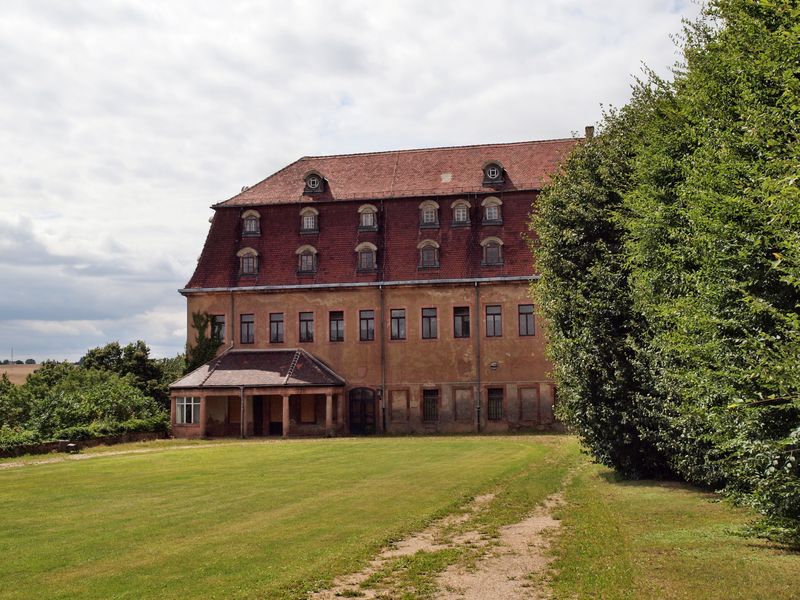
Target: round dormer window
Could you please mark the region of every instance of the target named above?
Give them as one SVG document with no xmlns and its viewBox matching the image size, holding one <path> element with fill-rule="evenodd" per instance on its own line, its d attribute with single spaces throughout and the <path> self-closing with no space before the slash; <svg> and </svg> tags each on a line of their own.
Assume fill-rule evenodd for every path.
<svg viewBox="0 0 800 600">
<path fill-rule="evenodd" d="M 499 178 L 501 173 L 499 166 L 495 165 L 489 165 L 486 169 L 485 173 L 487 178 L 493 180 Z"/>
<path fill-rule="evenodd" d="M 318 190 L 321 184 L 321 180 L 319 176 L 315 175 L 309 175 L 306 180 L 306 184 L 309 189 L 314 190 Z"/>
</svg>

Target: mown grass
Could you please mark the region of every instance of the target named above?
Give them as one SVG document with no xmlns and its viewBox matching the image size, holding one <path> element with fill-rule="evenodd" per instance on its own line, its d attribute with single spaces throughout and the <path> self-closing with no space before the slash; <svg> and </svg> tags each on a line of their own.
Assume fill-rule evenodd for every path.
<svg viewBox="0 0 800 600">
<path fill-rule="evenodd" d="M 559 485 L 571 456 L 577 456 L 574 441 L 553 436 L 311 440 L 307 441 L 232 443 L 186 449 L 173 448 L 170 444 L 153 444 L 155 452 L 97 457 L 86 460 L 24 466 L 0 471 L 0 598 L 301 598 L 310 590 L 326 584 L 336 575 L 359 569 L 381 546 L 461 506 L 470 497 L 527 473 L 542 487 L 524 502 L 533 501 Z M 526 493 L 516 499 L 510 494 L 508 503 L 522 502 Z"/>
<path fill-rule="evenodd" d="M 647 481 L 620 481 L 609 469 L 586 464 L 567 487 L 567 503 L 559 512 L 563 526 L 555 548 L 553 587 L 557 598 L 650 599 L 757 599 L 772 600 L 800 598 L 800 554 L 737 534 L 754 515 L 747 511 L 731 507 L 716 496 L 679 483 Z"/>
</svg>

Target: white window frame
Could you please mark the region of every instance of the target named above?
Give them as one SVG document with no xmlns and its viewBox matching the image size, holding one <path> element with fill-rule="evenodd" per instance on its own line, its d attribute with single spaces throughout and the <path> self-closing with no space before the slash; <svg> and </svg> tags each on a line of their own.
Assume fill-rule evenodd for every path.
<svg viewBox="0 0 800 600">
<path fill-rule="evenodd" d="M 200 407 L 201 399 L 198 397 L 176 397 L 176 424 L 181 425 L 192 425 L 200 423 Z"/>
</svg>

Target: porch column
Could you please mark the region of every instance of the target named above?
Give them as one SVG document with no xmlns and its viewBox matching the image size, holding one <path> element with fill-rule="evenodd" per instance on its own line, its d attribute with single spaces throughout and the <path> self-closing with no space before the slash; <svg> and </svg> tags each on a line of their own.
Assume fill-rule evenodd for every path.
<svg viewBox="0 0 800 600">
<path fill-rule="evenodd" d="M 289 434 L 290 421 L 289 402 L 289 395 L 285 394 L 282 397 L 282 434 L 284 438 L 287 438 Z"/>
<path fill-rule="evenodd" d="M 331 393 L 326 393 L 326 435 L 331 438 L 334 434 L 333 427 L 333 397 Z"/>
<path fill-rule="evenodd" d="M 343 391 L 339 393 L 337 412 L 337 425 L 340 431 L 346 434 L 347 432 L 347 426 L 345 422 L 345 395 Z"/>
<path fill-rule="evenodd" d="M 200 396 L 200 437 L 205 439 L 206 435 L 207 411 L 207 399 L 204 393 L 203 395 Z"/>
</svg>

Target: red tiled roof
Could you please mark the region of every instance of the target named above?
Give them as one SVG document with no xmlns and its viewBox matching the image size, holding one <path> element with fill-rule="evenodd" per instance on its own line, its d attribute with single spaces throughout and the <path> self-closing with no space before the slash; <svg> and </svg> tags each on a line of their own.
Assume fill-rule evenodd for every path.
<svg viewBox="0 0 800 600">
<path fill-rule="evenodd" d="M 394 198 L 492 192 L 494 188 L 484 187 L 482 169 L 487 162 L 498 161 L 505 170 L 506 182 L 502 189 L 507 191 L 540 189 L 579 140 L 574 138 L 566 139 L 395 151 L 330 156 L 304 157 L 287 166 L 243 192 L 215 206 L 244 206 L 338 200 Z M 326 179 L 325 193 L 313 198 L 304 194 L 304 176 L 311 171 L 316 171 Z"/>
<path fill-rule="evenodd" d="M 321 361 L 303 349 L 284 349 L 280 350 L 229 350 L 170 385 L 170 389 L 195 389 L 229 387 L 257 387 L 340 386 L 344 385 L 344 380 Z M 289 371 L 296 353 L 298 358 L 294 367 Z"/>
</svg>

